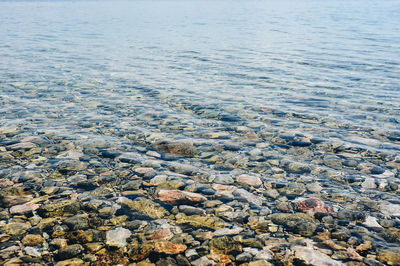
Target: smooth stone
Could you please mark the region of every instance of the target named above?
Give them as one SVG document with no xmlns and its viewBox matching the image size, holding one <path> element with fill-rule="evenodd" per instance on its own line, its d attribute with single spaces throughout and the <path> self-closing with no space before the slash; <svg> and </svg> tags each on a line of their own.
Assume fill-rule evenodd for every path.
<svg viewBox="0 0 400 266">
<path fill-rule="evenodd" d="M 190 192 L 178 190 L 167 190 L 161 189 L 157 194 L 156 199 L 160 201 L 168 203 L 173 205 L 178 204 L 194 204 L 203 202 L 207 200 L 208 199 L 200 194 L 191 192 Z"/>
<path fill-rule="evenodd" d="M 317 250 L 310 247 L 296 246 L 292 249 L 293 253 L 293 257 L 296 261 L 297 260 L 306 265 L 311 265 L 318 266 L 322 265 L 331 266 L 345 266 L 342 262 L 331 259 L 329 256 Z"/>
<path fill-rule="evenodd" d="M 188 216 L 183 213 L 180 213 L 176 215 L 176 224 L 180 225 L 181 224 L 187 224 L 193 226 L 191 227 L 207 228 L 217 230 L 215 229 L 220 229 L 225 227 L 225 222 L 221 219 L 217 217 L 213 216 L 204 216 L 194 215 Z"/>
<path fill-rule="evenodd" d="M 65 224 L 70 228 L 70 230 L 74 231 L 78 230 L 85 229 L 89 228 L 88 219 L 83 217 L 78 216 L 74 216 L 72 217 L 67 218 L 62 222 Z"/>
<path fill-rule="evenodd" d="M 240 227 L 236 227 L 232 229 L 226 228 L 219 229 L 213 232 L 212 235 L 215 237 L 229 235 L 237 235 L 241 233 L 241 232 L 245 229 Z"/>
<path fill-rule="evenodd" d="M 78 201 L 72 200 L 63 200 L 55 202 L 54 202 L 43 205 L 39 208 L 37 209 L 37 213 L 42 217 L 47 217 L 62 216 L 68 214 L 75 214 L 79 211 L 80 207 L 80 205 Z"/>
<path fill-rule="evenodd" d="M 29 142 L 21 142 L 23 143 L 19 143 L 8 146 L 9 149 L 14 150 L 18 150 L 22 149 L 26 150 L 27 149 L 31 149 L 37 147 L 37 145 L 33 143 Z"/>
<path fill-rule="evenodd" d="M 110 246 L 113 246 L 121 248 L 127 245 L 126 239 L 129 238 L 132 234 L 130 230 L 120 227 L 110 231 L 107 231 L 106 236 L 106 244 Z"/>
<path fill-rule="evenodd" d="M 400 247 L 395 247 L 391 248 L 387 248 L 379 250 L 377 258 L 379 261 L 388 265 L 400 265 Z"/>
<path fill-rule="evenodd" d="M 157 150 L 161 151 L 162 152 L 166 152 L 180 156 L 187 157 L 193 157 L 197 155 L 198 153 L 197 149 L 194 146 L 191 142 L 187 141 L 178 141 L 162 140 L 164 141 L 159 141 L 153 144 L 153 147 Z"/>
<path fill-rule="evenodd" d="M 187 249 L 186 245 L 180 244 L 175 244 L 169 241 L 165 240 L 160 240 L 162 241 L 156 241 L 154 247 L 154 251 L 158 253 L 171 254 L 178 254 L 183 252 Z"/>
<path fill-rule="evenodd" d="M 22 243 L 25 245 L 30 246 L 34 246 L 42 244 L 45 240 L 44 239 L 41 235 L 29 234 L 30 235 L 26 235 L 22 240 Z"/>
<path fill-rule="evenodd" d="M 88 165 L 87 163 L 76 160 L 70 159 L 66 159 L 68 160 L 63 160 L 58 163 L 57 166 L 58 170 L 61 171 L 81 171 L 87 169 Z"/>
<path fill-rule="evenodd" d="M 129 200 L 128 198 L 122 197 L 117 200 L 117 202 L 121 205 L 145 215 L 153 219 L 158 219 L 163 217 L 168 214 L 168 211 L 162 207 L 157 203 L 152 201 L 152 200 L 144 198 L 141 197 L 134 200 Z"/>
<path fill-rule="evenodd" d="M 216 176 L 214 180 L 212 182 L 216 184 L 220 184 L 229 185 L 234 183 L 234 182 L 233 178 L 229 175 L 223 174 L 225 175 L 220 175 Z"/>
<path fill-rule="evenodd" d="M 244 189 L 237 189 L 232 192 L 232 193 L 235 197 L 242 201 L 258 206 L 261 206 L 263 202 L 263 200 L 259 197 L 251 193 Z"/>
<path fill-rule="evenodd" d="M 57 262 L 55 265 L 56 266 L 81 266 L 85 265 L 85 262 L 81 259 L 77 258 L 74 258 L 70 259 Z"/>
<path fill-rule="evenodd" d="M 41 254 L 37 248 L 31 247 L 26 247 L 25 246 L 24 251 L 28 256 L 35 257 L 41 257 Z"/>
<path fill-rule="evenodd" d="M 265 260 L 257 260 L 255 261 L 249 262 L 247 266 L 271 266 L 274 265 L 270 263 Z"/>
<path fill-rule="evenodd" d="M 67 246 L 67 240 L 62 238 L 55 238 L 50 242 L 50 246 L 51 245 L 58 248 L 59 249 L 63 248 Z"/>
<path fill-rule="evenodd" d="M 237 182 L 241 184 L 251 186 L 258 187 L 262 185 L 262 182 L 260 178 L 256 176 L 248 175 L 244 174 L 237 177 Z"/>
<path fill-rule="evenodd" d="M 302 163 L 296 162 L 291 162 L 293 163 L 289 163 L 285 168 L 288 172 L 301 174 L 302 173 L 307 173 L 311 172 L 311 167 L 308 165 Z"/>
<path fill-rule="evenodd" d="M 375 179 L 373 178 L 367 177 L 361 185 L 362 188 L 367 189 L 373 189 L 377 188 L 377 186 L 375 182 Z"/>
<path fill-rule="evenodd" d="M 292 214 L 284 213 L 278 213 L 270 215 L 270 219 L 274 222 L 273 223 L 286 226 L 288 229 L 295 233 L 297 233 L 304 236 L 312 236 L 316 230 L 317 229 L 317 225 L 315 220 L 310 216 L 306 214 L 302 213 L 296 213 Z"/>
<path fill-rule="evenodd" d="M 395 204 L 387 202 L 383 202 L 379 205 L 381 206 L 381 210 L 382 214 L 389 216 L 393 216 L 398 217 L 400 216 L 400 204 Z"/>
<path fill-rule="evenodd" d="M 58 250 L 58 252 L 55 257 L 57 261 L 58 260 L 64 260 L 72 258 L 77 256 L 83 252 L 84 250 L 84 249 L 81 245 L 77 244 L 73 244 L 75 245 L 70 245 L 62 248 Z"/>
<path fill-rule="evenodd" d="M 1 231 L 7 234 L 12 235 L 20 235 L 26 233 L 27 230 L 31 228 L 31 225 L 28 223 L 12 223 L 8 224 L 4 225 L 6 226 L 0 227 L 0 229 Z"/>
<path fill-rule="evenodd" d="M 185 213 L 187 215 L 206 215 L 206 211 L 203 209 L 187 205 L 181 205 L 177 208 L 179 208 L 179 211 Z"/>
<path fill-rule="evenodd" d="M 366 220 L 362 224 L 367 227 L 372 228 L 382 228 L 382 226 L 378 223 L 377 218 L 376 218 L 372 216 L 367 216 Z"/>
<path fill-rule="evenodd" d="M 168 164 L 168 168 L 175 172 L 176 173 L 180 174 L 187 175 L 191 176 L 197 174 L 195 173 L 199 173 L 199 169 L 198 168 L 194 166 L 189 164 L 185 164 L 174 162 Z"/>
<path fill-rule="evenodd" d="M 17 214 L 25 214 L 30 213 L 35 210 L 39 208 L 40 206 L 39 204 L 29 203 L 24 203 L 26 204 L 16 205 L 10 208 L 10 214 L 14 215 Z"/>
<path fill-rule="evenodd" d="M 214 261 L 208 258 L 206 257 L 208 256 L 204 256 L 202 257 L 201 257 L 193 261 L 191 261 L 191 264 L 194 266 L 210 266 L 218 264 Z"/>
<path fill-rule="evenodd" d="M 167 181 L 168 176 L 166 175 L 156 175 L 156 176 L 152 178 L 149 182 L 149 184 L 154 185 L 156 186 L 161 184 Z"/>
<path fill-rule="evenodd" d="M 317 193 L 322 192 L 320 191 L 324 188 L 318 183 L 309 183 L 311 184 L 307 184 L 306 187 L 307 190 L 313 193 Z"/>
</svg>

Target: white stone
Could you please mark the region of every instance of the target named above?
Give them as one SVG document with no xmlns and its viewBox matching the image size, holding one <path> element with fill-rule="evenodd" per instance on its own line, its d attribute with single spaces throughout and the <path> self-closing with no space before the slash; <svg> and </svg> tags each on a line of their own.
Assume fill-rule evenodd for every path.
<svg viewBox="0 0 400 266">
<path fill-rule="evenodd" d="M 371 228 L 382 228 L 382 226 L 378 223 L 376 218 L 372 216 L 368 216 L 363 224 L 365 226 Z"/>
<path fill-rule="evenodd" d="M 375 183 L 375 179 L 373 178 L 368 177 L 366 178 L 365 178 L 364 182 L 361 184 L 362 188 L 367 189 L 374 189 L 378 186 Z"/>
<path fill-rule="evenodd" d="M 259 197 L 249 192 L 244 189 L 235 189 L 237 190 L 233 191 L 233 195 L 239 199 L 240 200 L 253 204 L 257 206 L 261 206 L 262 204 L 262 199 Z"/>
<path fill-rule="evenodd" d="M 24 250 L 26 254 L 32 257 L 40 257 L 41 255 L 42 254 L 38 251 L 39 250 L 33 247 L 25 247 Z"/>
<path fill-rule="evenodd" d="M 203 256 L 196 260 L 191 262 L 192 265 L 195 266 L 210 266 L 218 264 L 212 260 L 209 259 L 205 256 Z"/>
<path fill-rule="evenodd" d="M 127 245 L 126 239 L 130 237 L 132 234 L 130 231 L 130 230 L 120 227 L 110 231 L 107 231 L 106 236 L 106 244 L 110 246 L 123 247 Z"/>
<path fill-rule="evenodd" d="M 226 228 L 219 229 L 212 233 L 214 237 L 220 236 L 231 235 L 236 235 L 242 232 L 244 229 L 240 227 L 236 227 L 232 229 Z"/>
<path fill-rule="evenodd" d="M 29 203 L 29 202 L 24 204 L 18 205 L 16 205 L 10 208 L 10 214 L 24 214 L 29 213 L 39 208 L 40 206 L 39 204 Z"/>
<path fill-rule="evenodd" d="M 304 264 L 308 265 L 321 266 L 319 265 L 330 266 L 342 266 L 346 265 L 339 261 L 334 260 L 327 255 L 317 250 L 310 247 L 298 246 L 297 246 L 293 248 L 294 256 L 297 259 L 303 262 Z"/>
<path fill-rule="evenodd" d="M 391 216 L 400 216 L 400 204 L 393 204 L 388 202 L 384 202 L 382 203 L 381 204 L 381 211 L 384 215 Z"/>
</svg>

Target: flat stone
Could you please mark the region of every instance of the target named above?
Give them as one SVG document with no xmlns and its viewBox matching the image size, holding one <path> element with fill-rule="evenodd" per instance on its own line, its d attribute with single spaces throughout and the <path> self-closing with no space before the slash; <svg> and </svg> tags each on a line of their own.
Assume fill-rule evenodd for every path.
<svg viewBox="0 0 400 266">
<path fill-rule="evenodd" d="M 208 256 L 205 256 L 201 257 L 191 262 L 192 265 L 195 266 L 210 266 L 218 264 L 214 261 L 208 258 L 206 257 Z"/>
<path fill-rule="evenodd" d="M 53 239 L 50 243 L 50 245 L 54 246 L 60 249 L 66 247 L 67 245 L 67 240 L 62 238 L 57 238 Z"/>
<path fill-rule="evenodd" d="M 391 216 L 400 217 L 400 204 L 394 204 L 387 202 L 383 202 L 379 205 L 381 205 L 381 211 L 384 215 Z"/>
<path fill-rule="evenodd" d="M 153 219 L 158 219 L 163 217 L 168 214 L 168 211 L 162 207 L 157 203 L 152 201 L 152 200 L 144 198 L 138 198 L 134 200 L 129 200 L 128 198 L 122 197 L 120 198 L 119 198 L 117 202 L 124 206 L 128 207 L 128 208 L 139 212 Z"/>
<path fill-rule="evenodd" d="M 25 245 L 30 246 L 34 246 L 42 244 L 45 240 L 44 239 L 41 235 L 29 234 L 30 235 L 26 235 L 22 240 L 22 243 Z"/>
<path fill-rule="evenodd" d="M 37 147 L 37 145 L 33 143 L 29 142 L 21 142 L 23 143 L 19 143 L 8 146 L 9 149 L 13 150 L 17 150 L 24 149 L 22 150 L 31 149 Z"/>
<path fill-rule="evenodd" d="M 58 260 L 64 260 L 72 258 L 77 256 L 83 252 L 84 250 L 84 249 L 81 245 L 77 244 L 73 245 L 71 245 L 64 247 L 60 249 L 59 250 L 55 257 L 57 261 Z"/>
<path fill-rule="evenodd" d="M 263 202 L 263 200 L 259 197 L 251 193 L 244 189 L 237 189 L 232 192 L 232 193 L 235 197 L 242 201 L 258 206 L 261 206 Z"/>
<path fill-rule="evenodd" d="M 367 216 L 365 221 L 362 224 L 367 227 L 370 228 L 382 228 L 382 226 L 377 222 L 377 218 L 376 218 L 372 216 Z"/>
<path fill-rule="evenodd" d="M 10 214 L 14 215 L 17 214 L 22 214 L 33 213 L 31 212 L 39 208 L 41 206 L 38 204 L 36 204 L 28 202 L 28 203 L 23 204 L 19 205 L 16 205 L 10 208 Z"/>
<path fill-rule="evenodd" d="M 382 249 L 378 251 L 378 255 L 377 257 L 379 261 L 388 265 L 400 265 L 400 247 L 392 247 L 394 248 L 390 248 Z"/>
<path fill-rule="evenodd" d="M 157 195 L 156 199 L 160 201 L 168 203 L 173 205 L 178 204 L 194 204 L 203 202 L 207 200 L 208 199 L 200 194 L 191 192 L 190 192 L 178 190 L 167 190 L 161 189 L 157 194 Z"/>
<path fill-rule="evenodd" d="M 276 213 L 271 215 L 270 214 L 270 218 L 273 222 L 273 223 L 286 226 L 292 232 L 300 234 L 304 236 L 312 236 L 317 228 L 317 225 L 315 220 L 310 216 L 306 214 L 302 213 L 296 213 L 292 214 L 284 213 Z"/>
<path fill-rule="evenodd" d="M 362 188 L 367 189 L 373 189 L 377 188 L 377 186 L 375 182 L 375 179 L 373 178 L 367 177 L 361 185 Z"/>
<path fill-rule="evenodd" d="M 213 216 L 201 216 L 195 215 L 187 216 L 182 213 L 180 213 L 176 215 L 176 224 L 187 224 L 193 226 L 191 227 L 200 228 L 206 228 L 215 229 L 213 230 L 224 228 L 225 224 L 225 222 L 221 219 L 217 217 Z"/>
<path fill-rule="evenodd" d="M 262 185 L 262 182 L 260 178 L 256 176 L 248 175 L 244 174 L 237 177 L 237 182 L 241 184 L 251 186 L 258 187 Z"/>
<path fill-rule="evenodd" d="M 64 160 L 58 163 L 57 166 L 59 171 L 81 171 L 87 169 L 88 165 L 86 162 L 83 162 L 78 160 L 68 159 L 69 160 Z"/>
<path fill-rule="evenodd" d="M 127 245 L 126 239 L 130 237 L 132 234 L 130 231 L 130 230 L 120 227 L 110 231 L 107 231 L 106 236 L 106 244 L 110 246 L 113 246 L 121 248 Z"/>
<path fill-rule="evenodd" d="M 248 266 L 270 266 L 274 265 L 270 263 L 265 260 L 258 260 L 250 262 L 249 261 Z"/>
<path fill-rule="evenodd" d="M 169 241 L 163 240 L 161 241 L 159 241 L 155 242 L 154 249 L 154 251 L 158 253 L 171 254 L 177 254 L 181 253 L 185 251 L 187 247 L 185 245 L 181 244 L 175 244 Z"/>
<path fill-rule="evenodd" d="M 193 157 L 197 155 L 198 153 L 196 149 L 192 143 L 188 141 L 177 141 L 164 140 L 154 143 L 153 146 L 154 148 L 162 152 L 166 152 L 180 156 L 187 157 Z"/>
<path fill-rule="evenodd" d="M 322 265 L 329 266 L 345 266 L 342 262 L 331 259 L 330 257 L 323 253 L 315 249 L 309 247 L 297 246 L 292 249 L 293 253 L 293 260 L 301 263 L 305 265 L 311 265 L 318 266 Z"/>
<path fill-rule="evenodd" d="M 31 247 L 26 247 L 25 246 L 24 251 L 28 256 L 35 257 L 41 257 L 41 254 L 37 248 Z"/>
<path fill-rule="evenodd" d="M 206 215 L 206 211 L 203 209 L 187 205 L 180 205 L 179 207 L 179 211 L 185 213 L 187 215 Z"/>
<path fill-rule="evenodd" d="M 219 229 L 213 232 L 213 236 L 215 237 L 219 236 L 232 235 L 237 235 L 241 233 L 241 232 L 245 229 L 240 227 L 236 227 L 232 229 L 226 228 Z"/>
<path fill-rule="evenodd" d="M 89 228 L 88 219 L 84 217 L 77 216 L 73 216 L 73 217 L 66 218 L 63 222 L 65 224 L 73 231 L 78 230 L 85 229 Z"/>
<path fill-rule="evenodd" d="M 55 265 L 56 266 L 81 266 L 85 265 L 85 262 L 81 259 L 77 258 L 74 258 L 70 259 L 57 262 Z"/>
<path fill-rule="evenodd" d="M 233 177 L 232 179 L 231 175 L 223 174 L 225 175 L 220 175 L 216 176 L 214 180 L 213 181 L 214 184 L 221 184 L 226 185 L 233 184 L 234 182 Z"/>
<path fill-rule="evenodd" d="M 292 162 L 287 165 L 285 169 L 289 172 L 294 173 L 300 174 L 303 173 L 307 173 L 311 172 L 311 167 L 308 165 L 302 163 L 296 162 Z"/>
<path fill-rule="evenodd" d="M 2 229 L 0 226 L 0 230 L 1 230 L 5 233 L 11 235 L 20 235 L 26 233 L 27 230 L 31 228 L 31 225 L 28 223 L 11 223 L 2 227 Z"/>
</svg>

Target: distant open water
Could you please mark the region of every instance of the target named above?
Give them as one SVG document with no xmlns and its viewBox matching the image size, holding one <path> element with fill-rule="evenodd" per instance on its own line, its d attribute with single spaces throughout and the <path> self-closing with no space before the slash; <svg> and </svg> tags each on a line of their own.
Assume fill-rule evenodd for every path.
<svg viewBox="0 0 400 266">
<path fill-rule="evenodd" d="M 400 152 L 400 1 L 294 1 L 28 1 L 0 1 L 0 125 L 5 126 L 17 123 L 32 132 L 51 130 L 64 134 L 82 133 L 83 124 L 98 115 L 99 122 L 115 129 L 132 128 L 145 132 L 159 131 L 135 118 L 147 113 L 162 119 L 186 119 L 204 131 L 204 113 L 196 110 L 215 109 L 235 122 L 236 117 L 248 117 L 241 124 L 260 123 L 274 133 L 293 131 L 330 141 L 337 141 L 365 149 L 372 149 L 393 154 Z M 95 131 L 84 130 L 86 135 L 96 135 Z M 207 118 L 220 120 L 221 114 Z"/>
</svg>

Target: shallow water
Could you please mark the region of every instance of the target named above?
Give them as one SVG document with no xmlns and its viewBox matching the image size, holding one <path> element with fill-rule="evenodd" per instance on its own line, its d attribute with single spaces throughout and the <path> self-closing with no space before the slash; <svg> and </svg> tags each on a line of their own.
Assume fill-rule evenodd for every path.
<svg viewBox="0 0 400 266">
<path fill-rule="evenodd" d="M 318 182 L 323 188 L 318 195 L 336 205 L 336 211 L 349 207 L 352 201 L 368 198 L 388 200 L 383 202 L 398 210 L 399 199 L 400 129 L 400 5 L 397 1 L 303 1 L 62 1 L 0 1 L 0 148 L 17 158 L 21 154 L 8 147 L 29 136 L 36 135 L 47 137 L 54 146 L 58 141 L 67 147 L 52 153 L 44 150 L 37 152 L 50 160 L 33 158 L 23 154 L 20 162 L 2 158 L 2 177 L 19 182 L 15 172 L 5 171 L 19 164 L 18 175 L 28 169 L 52 172 L 59 158 L 79 159 L 88 162 L 91 167 L 113 169 L 150 166 L 159 174 L 175 172 L 186 175 L 183 179 L 212 184 L 216 175 L 258 174 L 267 190 L 279 183 L 284 184 Z M 197 150 L 195 156 L 164 155 L 165 150 L 154 144 L 161 140 L 190 142 Z M 88 153 L 89 147 L 113 153 L 125 164 L 128 160 L 117 156 L 129 151 L 142 158 L 129 167 Z M 170 165 L 170 160 L 195 166 L 196 177 Z M 374 209 L 370 215 L 398 222 L 398 213 L 390 214 Z M 278 191 L 290 200 L 297 196 L 316 196 L 310 191 L 292 195 Z M 307 166 L 298 171 L 289 167 L 291 161 Z M 381 245 L 397 246 L 397 241 L 379 239 Z M 160 160 L 145 153 L 154 150 L 160 153 Z M 78 151 L 79 155 L 57 154 L 65 150 Z M 274 212 L 278 201 L 266 204 Z M 87 200 L 84 189 L 75 189 Z M 262 197 L 262 188 L 251 192 Z M 49 184 L 56 186 L 67 185 L 61 181 Z M 340 194 L 344 202 L 334 197 Z"/>
</svg>

